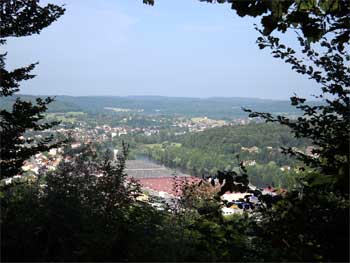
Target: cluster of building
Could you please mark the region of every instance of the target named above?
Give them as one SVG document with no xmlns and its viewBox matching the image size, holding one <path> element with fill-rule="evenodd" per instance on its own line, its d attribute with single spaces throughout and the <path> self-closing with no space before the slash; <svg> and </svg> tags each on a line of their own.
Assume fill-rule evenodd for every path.
<svg viewBox="0 0 350 263">
<path fill-rule="evenodd" d="M 103 125 L 101 126 L 97 126 L 93 128 L 83 127 L 77 127 L 72 129 L 68 128 L 60 128 L 54 131 L 66 137 L 72 137 L 76 140 L 86 144 L 93 142 L 97 143 L 101 143 L 112 140 L 115 137 L 119 137 L 123 135 L 132 134 L 143 134 L 149 136 L 159 133 L 159 129 L 149 128 L 142 128 L 120 127 L 112 127 L 108 125 Z"/>
<path fill-rule="evenodd" d="M 55 148 L 50 150 L 47 154 L 41 153 L 39 153 L 33 156 L 28 160 L 25 161 L 22 167 L 22 171 L 32 173 L 36 175 L 39 173 L 39 170 L 44 169 L 50 171 L 54 171 L 62 160 L 62 156 L 61 155 L 63 151 L 62 148 Z"/>
<path fill-rule="evenodd" d="M 222 201 L 227 205 L 221 207 L 222 215 L 224 216 L 228 216 L 236 214 L 241 214 L 245 211 L 252 211 L 259 202 L 259 200 L 254 194 L 246 192 L 243 193 L 239 192 L 225 192 L 221 197 Z M 273 197 L 284 193 L 287 191 L 284 189 L 277 189 L 269 186 L 261 190 L 261 195 L 269 195 Z M 255 190 L 257 189 L 254 185 L 249 185 L 250 190 Z"/>
<path fill-rule="evenodd" d="M 220 127 L 228 124 L 229 123 L 223 120 L 214 120 L 207 117 L 199 117 L 197 118 L 185 119 L 181 118 L 175 121 L 174 122 L 173 126 L 176 127 L 184 128 L 188 129 L 189 132 L 198 132 L 203 131 L 210 128 Z"/>
<path fill-rule="evenodd" d="M 136 199 L 148 203 L 158 210 L 164 210 L 175 205 L 177 201 L 182 195 L 182 190 L 184 185 L 198 184 L 201 179 L 186 174 L 175 172 L 165 167 L 148 161 L 138 160 L 131 160 L 126 162 L 126 172 L 130 181 L 135 179 L 140 185 L 143 193 Z M 63 148 L 52 149 L 46 153 L 41 153 L 37 154 L 25 162 L 22 168 L 24 172 L 35 178 L 41 169 L 49 171 L 54 171 L 62 160 Z M 220 197 L 225 204 L 221 208 L 222 216 L 228 216 L 236 214 L 242 214 L 243 212 L 252 210 L 252 204 L 258 203 L 258 199 L 253 195 L 249 193 L 228 192 Z M 205 194 L 212 194 L 218 191 L 219 187 L 209 188 L 205 186 L 198 190 Z M 277 195 L 276 190 L 272 188 L 266 188 L 261 192 L 264 194 Z M 71 144 L 71 148 L 75 149 L 83 145 L 81 142 L 75 142 Z M 17 179 L 18 176 L 10 179 L 10 184 L 13 179 Z M 107 131 L 112 131 L 112 129 L 107 128 Z M 250 186 L 252 190 L 256 189 L 252 186 Z M 206 182 L 208 186 L 211 183 Z M 106 130 L 106 127 L 101 128 Z M 68 156 L 64 158 L 70 158 Z"/>
<path fill-rule="evenodd" d="M 166 167 L 146 161 L 136 160 L 127 161 L 126 171 L 129 177 L 136 179 L 141 186 L 144 193 L 138 197 L 139 201 L 147 202 L 153 206 L 158 210 L 163 210 L 174 204 L 182 195 L 182 189 L 184 185 L 198 184 L 202 179 L 195 177 L 180 173 L 176 174 Z M 259 203 L 258 198 L 251 193 L 232 192 L 226 192 L 221 197 L 223 204 L 221 208 L 221 212 L 223 216 L 228 216 L 236 214 L 241 214 L 245 211 L 251 211 L 254 209 L 254 205 Z M 201 198 L 204 196 L 214 196 L 220 189 L 220 184 L 216 183 L 214 188 L 209 181 L 202 181 L 202 184 L 196 188 L 196 192 L 192 192 Z M 264 195 L 275 196 L 286 190 L 277 189 L 270 187 L 266 187 L 260 191 Z M 250 190 L 258 190 L 254 185 L 249 185 Z"/>
<path fill-rule="evenodd" d="M 134 127 L 128 126 L 127 121 L 132 119 L 131 115 L 130 117 L 122 119 L 120 126 L 112 127 L 109 125 L 97 125 L 93 128 L 83 121 L 77 121 L 73 128 L 69 125 L 62 123 L 60 124 L 60 128 L 55 130 L 49 130 L 46 132 L 58 132 L 65 136 L 72 136 L 85 143 L 95 142 L 99 143 L 104 142 L 112 138 L 130 134 L 143 134 L 146 136 L 150 136 L 159 134 L 161 129 L 169 125 L 173 127 L 180 128 L 179 130 L 175 132 L 175 135 L 182 135 L 188 132 L 200 132 L 212 128 L 240 124 L 247 124 L 251 121 L 247 118 L 237 119 L 229 122 L 224 120 L 215 120 L 207 117 L 187 118 L 182 117 L 169 119 L 166 118 L 152 119 L 155 123 L 155 125 L 151 125 L 147 127 Z M 156 125 L 157 121 L 160 125 Z"/>
<path fill-rule="evenodd" d="M 173 171 L 161 165 L 156 164 L 152 162 L 141 160 L 127 160 L 125 172 L 128 174 L 128 178 L 136 179 L 142 188 L 143 194 L 137 200 L 147 202 L 159 210 L 163 210 L 174 204 L 176 199 L 180 197 L 182 193 L 182 187 L 184 183 L 190 183 L 199 182 L 200 179 L 189 175 Z"/>
<path fill-rule="evenodd" d="M 147 162 L 141 161 L 128 161 L 126 171 L 130 178 L 137 179 L 143 189 L 143 193 L 138 199 L 148 202 L 160 210 L 165 209 L 165 205 L 177 198 L 181 195 L 181 190 L 178 186 L 184 181 L 192 183 L 199 182 L 199 179 L 185 174 L 175 173 L 169 169 L 162 166 Z M 160 131 L 158 127 L 137 128 L 125 126 L 112 127 L 108 125 L 98 125 L 94 127 L 89 127 L 84 123 L 79 123 L 73 128 L 68 128 L 62 125 L 56 130 L 50 130 L 46 132 L 56 132 L 66 137 L 74 138 L 70 146 L 74 150 L 85 144 L 94 143 L 102 143 L 111 141 L 115 137 L 130 134 L 143 134 L 147 136 L 158 134 Z M 46 153 L 40 153 L 25 162 L 22 167 L 23 171 L 34 176 L 38 174 L 41 169 L 52 171 L 56 170 L 63 157 L 63 148 L 52 149 Z M 183 131 L 177 132 L 180 134 L 187 132 L 198 132 L 210 128 L 233 124 L 222 120 L 213 120 L 206 117 L 189 119 L 183 118 L 174 119 L 172 126 L 183 128 Z M 222 207 L 222 215 L 229 215 L 241 213 L 245 210 L 252 208 L 247 205 L 258 201 L 251 194 L 249 197 L 249 202 L 245 202 L 248 193 L 225 193 L 221 198 L 226 202 L 226 206 Z M 260 149 L 255 146 L 251 147 L 242 147 L 240 150 L 251 153 L 258 153 Z M 247 160 L 242 163 L 246 166 L 252 166 L 256 165 L 256 160 Z M 287 172 L 292 168 L 285 166 L 280 169 Z M 242 119 L 239 124 L 246 124 L 250 120 Z M 263 189 L 269 194 L 274 195 L 275 193 L 269 189 Z M 34 136 L 35 139 L 39 139 L 43 136 L 39 134 Z M 313 149 L 308 148 L 307 153 L 311 155 Z M 118 152 L 114 148 L 114 157 Z M 272 147 L 267 147 L 268 150 L 272 150 Z"/>
<path fill-rule="evenodd" d="M 21 168 L 26 176 L 25 178 L 28 180 L 36 180 L 38 175 L 40 171 L 52 171 L 56 170 L 62 159 L 63 148 L 53 148 L 49 152 L 45 153 L 39 153 L 33 156 L 28 160 L 24 162 Z M 15 180 L 21 180 L 24 178 L 20 174 L 10 178 L 5 179 L 5 184 L 11 184 Z"/>
</svg>

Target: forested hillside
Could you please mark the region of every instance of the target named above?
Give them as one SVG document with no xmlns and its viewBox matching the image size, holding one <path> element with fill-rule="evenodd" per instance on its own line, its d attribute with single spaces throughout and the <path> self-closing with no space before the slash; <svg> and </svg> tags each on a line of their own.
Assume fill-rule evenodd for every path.
<svg viewBox="0 0 350 263">
<path fill-rule="evenodd" d="M 273 147 L 278 148 L 282 146 L 301 147 L 305 146 L 306 140 L 295 138 L 288 128 L 280 125 L 263 123 L 259 124 L 251 123 L 253 124 L 223 127 L 210 129 L 200 133 L 192 134 L 188 134 L 178 139 L 184 145 L 182 146 L 199 148 L 205 150 L 227 152 L 232 152 L 233 149 L 236 153 L 240 147 L 251 147 L 255 146 L 260 148 Z"/>
<path fill-rule="evenodd" d="M 239 166 L 240 161 L 247 167 L 252 183 L 262 187 L 270 185 L 274 185 L 288 188 L 293 186 L 293 175 L 297 170 L 298 163 L 294 158 L 287 156 L 281 152 L 282 147 L 295 147 L 304 153 L 310 142 L 305 139 L 299 139 L 295 138 L 288 128 L 275 124 L 259 124 L 253 123 L 248 125 L 231 126 L 209 129 L 205 131 L 197 133 L 191 133 L 181 136 L 170 136 L 171 141 L 165 141 L 161 142 L 159 136 L 154 136 L 158 139 L 158 143 L 149 144 L 145 144 L 137 153 L 170 167 L 184 171 L 196 176 L 214 174 L 219 170 L 229 170 Z M 142 142 L 142 138 L 138 137 L 138 143 Z"/>
<path fill-rule="evenodd" d="M 123 111 L 136 112 L 144 114 L 159 115 L 159 114 L 172 115 L 197 116 L 207 116 L 211 118 L 220 118 L 229 119 L 249 116 L 242 109 L 242 107 L 253 108 L 261 111 L 265 111 L 280 114 L 296 115 L 300 112 L 294 108 L 286 101 L 258 99 L 252 98 L 184 98 L 153 96 L 131 96 L 123 97 L 111 96 L 107 97 L 99 96 L 82 96 L 78 97 L 68 96 L 55 96 L 55 100 L 50 106 L 47 112 L 61 112 L 82 111 L 88 113 L 103 113 Z M 0 103 L 3 108 L 9 109 L 18 97 L 31 101 L 35 101 L 36 96 L 24 95 L 17 95 L 9 97 L 0 97 Z"/>
</svg>

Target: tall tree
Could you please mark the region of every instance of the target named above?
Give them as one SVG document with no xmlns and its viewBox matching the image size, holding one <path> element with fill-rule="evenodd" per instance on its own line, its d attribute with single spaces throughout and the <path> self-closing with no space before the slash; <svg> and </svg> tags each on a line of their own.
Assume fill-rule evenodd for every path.
<svg viewBox="0 0 350 263">
<path fill-rule="evenodd" d="M 48 104 L 52 102 L 54 98 L 48 97 L 44 99 L 38 98 L 35 104 L 17 98 L 13 106 L 11 112 L 0 108 L 0 136 L 1 140 L 0 147 L 0 179 L 7 178 L 20 173 L 23 162 L 31 156 L 41 151 L 45 151 L 57 145 L 52 143 L 52 137 L 48 137 L 36 142 L 22 137 L 25 132 L 29 130 L 40 131 L 47 129 L 57 124 L 56 122 L 48 123 L 43 122 L 44 117 L 43 113 L 47 110 Z M 49 4 L 43 7 L 39 5 L 39 0 L 2 0 L 0 3 L 0 45 L 5 45 L 8 37 L 23 37 L 38 34 L 46 27 L 59 18 L 64 13 L 65 9 L 57 5 Z M 12 96 L 20 90 L 20 82 L 28 80 L 36 77 L 31 73 L 37 63 L 34 63 L 27 66 L 15 69 L 11 71 L 6 69 L 6 52 L 0 55 L 0 97 L 5 97 Z"/>
</svg>

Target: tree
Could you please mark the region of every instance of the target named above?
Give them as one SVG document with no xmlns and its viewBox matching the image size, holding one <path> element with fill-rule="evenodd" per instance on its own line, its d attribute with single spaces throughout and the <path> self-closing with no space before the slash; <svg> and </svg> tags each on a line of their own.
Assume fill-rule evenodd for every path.
<svg viewBox="0 0 350 263">
<path fill-rule="evenodd" d="M 1 224 L 2 228 L 1 235 L 1 259 L 5 261 L 67 261 L 109 259 L 122 260 L 128 252 L 119 248 L 126 245 L 136 240 L 123 235 L 123 231 L 128 231 L 128 224 L 133 225 L 127 219 L 131 203 L 135 206 L 135 198 L 140 192 L 139 185 L 132 180 L 128 181 L 124 170 L 127 148 L 123 147 L 123 155 L 119 155 L 116 162 L 106 158 L 102 160 L 98 159 L 89 146 L 85 146 L 78 155 L 70 156 L 66 152 L 64 157 L 72 157 L 68 162 L 62 161 L 57 170 L 39 174 L 39 179 L 32 183 L 20 184 L 15 187 L 7 188 L 1 203 Z"/>
<path fill-rule="evenodd" d="M 274 116 L 269 113 L 254 112 L 249 109 L 250 117 L 260 117 L 269 122 L 276 122 L 291 128 L 297 138 L 310 138 L 314 147 L 311 154 L 296 151 L 292 148 L 282 149 L 287 154 L 294 155 L 306 165 L 306 171 L 299 180 L 299 187 L 287 193 L 283 200 L 275 204 L 272 210 L 261 210 L 263 220 L 257 224 L 258 233 L 257 246 L 261 248 L 262 256 L 268 260 L 295 260 L 312 261 L 316 260 L 337 261 L 349 261 L 349 210 L 350 128 L 350 57 L 348 53 L 349 42 L 343 42 L 336 33 L 322 36 L 316 49 L 307 38 L 299 34 L 298 39 L 304 58 L 299 58 L 297 52 L 291 48 L 281 44 L 279 38 L 272 36 L 262 36 L 257 40 L 260 48 L 270 48 L 274 57 L 279 58 L 292 65 L 292 69 L 301 74 L 306 75 L 321 86 L 321 93 L 315 97 L 323 100 L 321 105 L 309 106 L 304 98 L 300 98 L 296 95 L 291 98 L 292 105 L 301 110 L 303 114 L 295 120 L 282 116 Z"/>
<path fill-rule="evenodd" d="M 0 151 L 0 179 L 10 177 L 21 173 L 21 167 L 24 161 L 34 154 L 58 146 L 52 142 L 53 137 L 48 137 L 38 141 L 29 140 L 22 137 L 25 132 L 29 130 L 40 131 L 50 128 L 58 123 L 57 122 L 47 123 L 43 122 L 44 117 L 43 113 L 47 110 L 47 106 L 53 101 L 53 98 L 49 97 L 44 99 L 38 98 L 35 104 L 17 98 L 13 106 L 11 112 L 0 108 L 0 136 L 1 140 Z M 38 0 L 3 0 L 0 4 L 0 45 L 5 45 L 7 37 L 22 37 L 40 33 L 42 29 L 48 26 L 59 18 L 64 13 L 65 9 L 59 6 L 50 4 L 44 7 L 40 7 Z M 0 97 L 12 96 L 20 90 L 20 82 L 35 78 L 31 72 L 38 63 L 34 63 L 27 66 L 10 71 L 5 68 L 6 52 L 0 55 Z"/>
<path fill-rule="evenodd" d="M 317 168 L 322 173 L 326 175 L 331 175 L 334 179 L 334 187 L 346 197 L 349 193 L 350 145 L 349 133 L 350 129 L 350 69 L 349 65 L 350 57 L 348 53 L 332 45 L 324 38 L 319 44 L 327 50 L 322 55 L 315 51 L 307 40 L 299 36 L 298 39 L 300 44 L 303 48 L 302 52 L 309 59 L 308 64 L 304 61 L 297 58 L 294 50 L 279 43 L 279 39 L 275 37 L 269 36 L 259 38 L 258 43 L 261 48 L 270 47 L 274 57 L 283 59 L 287 63 L 292 64 L 292 69 L 300 74 L 304 74 L 321 85 L 322 93 L 315 97 L 323 99 L 323 104 L 316 106 L 311 106 L 307 104 L 305 99 L 296 96 L 291 97 L 292 104 L 302 111 L 303 115 L 296 120 L 290 119 L 283 116 L 273 116 L 268 113 L 261 113 L 249 111 L 251 117 L 261 117 L 270 122 L 277 122 L 291 128 L 297 138 L 309 138 L 315 147 L 310 154 L 296 151 L 291 148 L 284 149 L 284 152 L 295 156 L 309 166 L 313 168 Z"/>
</svg>

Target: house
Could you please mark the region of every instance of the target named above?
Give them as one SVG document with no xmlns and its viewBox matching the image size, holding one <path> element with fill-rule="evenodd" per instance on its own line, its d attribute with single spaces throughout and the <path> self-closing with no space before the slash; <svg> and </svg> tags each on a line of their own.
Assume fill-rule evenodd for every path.
<svg viewBox="0 0 350 263">
<path fill-rule="evenodd" d="M 241 151 L 243 151 L 251 153 L 257 153 L 259 152 L 259 148 L 255 146 L 251 147 L 241 147 Z"/>
<path fill-rule="evenodd" d="M 291 170 L 291 167 L 289 166 L 283 166 L 279 169 L 282 171 L 287 171 Z"/>
<path fill-rule="evenodd" d="M 39 169 L 39 167 L 37 165 L 27 162 L 26 161 L 22 167 L 22 170 L 25 172 L 31 171 L 35 173 L 36 174 L 38 173 Z"/>
<path fill-rule="evenodd" d="M 314 158 L 318 158 L 319 156 L 320 155 L 316 153 L 315 155 L 314 150 L 316 150 L 316 148 L 312 146 L 308 146 L 305 150 L 305 154 Z"/>
<path fill-rule="evenodd" d="M 277 195 L 276 191 L 277 191 L 276 189 L 270 186 L 269 186 L 265 188 L 264 188 L 262 192 L 263 195 L 267 195 L 266 194 L 273 196 Z"/>
<path fill-rule="evenodd" d="M 238 208 L 237 206 L 237 208 L 231 207 L 222 207 L 221 210 L 221 212 L 223 216 L 227 216 L 237 214 L 242 214 L 243 212 L 243 210 Z"/>
<path fill-rule="evenodd" d="M 252 195 L 248 193 L 232 192 L 234 193 L 227 192 L 225 193 L 221 196 L 221 198 L 222 200 L 230 202 L 235 201 L 242 199 L 243 199 L 248 195 Z"/>
<path fill-rule="evenodd" d="M 81 146 L 81 143 L 77 142 L 76 143 L 72 143 L 71 146 L 72 149 L 75 149 Z"/>
<path fill-rule="evenodd" d="M 142 195 L 138 195 L 136 198 L 137 202 L 138 201 L 146 202 L 149 201 L 149 196 L 145 194 L 140 194 Z"/>
<path fill-rule="evenodd" d="M 243 165 L 246 166 L 253 166 L 257 164 L 255 160 L 245 160 L 244 162 L 243 160 Z"/>
<path fill-rule="evenodd" d="M 57 154 L 57 149 L 55 148 L 53 148 L 49 150 L 49 155 L 54 156 Z"/>
</svg>

